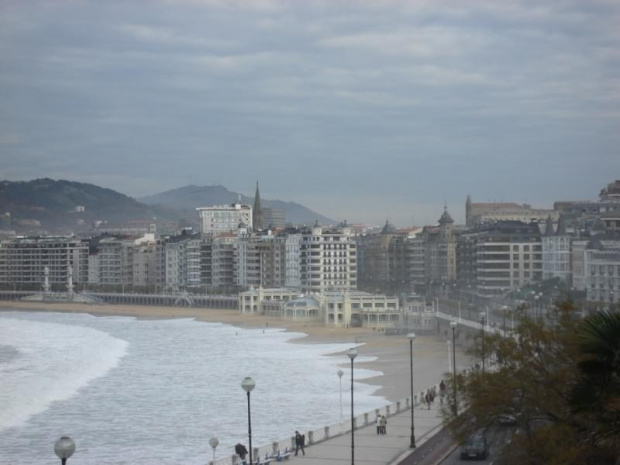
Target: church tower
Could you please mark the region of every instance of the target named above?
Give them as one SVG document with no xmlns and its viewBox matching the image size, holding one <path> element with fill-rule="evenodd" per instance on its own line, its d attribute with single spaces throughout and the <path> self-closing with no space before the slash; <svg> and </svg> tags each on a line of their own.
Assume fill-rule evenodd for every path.
<svg viewBox="0 0 620 465">
<path fill-rule="evenodd" d="M 264 229 L 264 215 L 261 206 L 259 187 L 258 181 L 256 184 L 256 189 L 253 210 L 252 214 L 253 230 L 260 230 Z"/>
</svg>

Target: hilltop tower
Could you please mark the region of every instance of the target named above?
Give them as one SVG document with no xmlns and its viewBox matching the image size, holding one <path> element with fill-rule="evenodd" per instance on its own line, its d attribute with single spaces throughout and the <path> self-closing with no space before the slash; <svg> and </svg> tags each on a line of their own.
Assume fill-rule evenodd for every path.
<svg viewBox="0 0 620 465">
<path fill-rule="evenodd" d="M 261 207 L 260 195 L 259 188 L 259 184 L 257 180 L 256 186 L 256 190 L 255 194 L 254 205 L 252 215 L 253 226 L 254 230 L 260 230 L 264 229 L 264 214 Z"/>
</svg>

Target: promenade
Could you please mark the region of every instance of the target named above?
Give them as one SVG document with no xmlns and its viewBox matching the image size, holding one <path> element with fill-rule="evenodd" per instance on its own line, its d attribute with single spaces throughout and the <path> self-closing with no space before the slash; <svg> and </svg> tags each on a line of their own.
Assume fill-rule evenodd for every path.
<svg viewBox="0 0 620 465">
<path fill-rule="evenodd" d="M 396 465 L 414 450 L 410 448 L 411 422 L 411 410 L 406 410 L 388 418 L 387 435 L 376 435 L 376 426 L 372 424 L 355 431 L 355 463 L 362 465 Z M 300 449 L 298 457 L 292 456 L 284 462 L 293 465 L 310 464 L 319 465 L 342 465 L 351 463 L 351 432 L 306 447 L 306 455 L 303 457 Z M 414 411 L 414 420 L 416 444 L 419 447 L 435 434 L 441 430 L 441 417 L 439 411 L 439 398 L 435 398 L 435 404 L 430 410 L 422 406 L 417 406 Z"/>
</svg>

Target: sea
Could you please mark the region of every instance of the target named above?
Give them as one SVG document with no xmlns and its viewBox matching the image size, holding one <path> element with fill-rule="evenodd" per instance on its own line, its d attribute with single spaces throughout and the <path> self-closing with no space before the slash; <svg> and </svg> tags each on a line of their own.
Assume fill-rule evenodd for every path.
<svg viewBox="0 0 620 465">
<path fill-rule="evenodd" d="M 248 443 L 248 397 L 240 386 L 244 377 L 251 376 L 257 384 L 250 397 L 253 447 L 264 445 L 292 436 L 295 430 L 309 430 L 340 422 L 342 411 L 350 415 L 350 363 L 345 351 L 356 344 L 303 344 L 303 334 L 287 332 L 279 328 L 241 328 L 223 324 L 184 319 L 157 320 L 118 316 L 101 317 L 77 313 L 25 312 L 2 311 L 0 315 L 0 463 L 30 465 L 55 463 L 54 443 L 62 436 L 69 436 L 76 442 L 76 451 L 67 463 L 71 465 L 134 464 L 206 464 L 214 457 L 208 439 L 218 437 L 217 457 L 232 455 L 235 443 Z M 378 388 L 358 381 L 382 373 L 361 368 L 354 368 L 355 415 L 389 404 L 385 398 L 374 395 Z M 359 355 L 355 363 L 374 360 Z M 345 373 L 341 381 L 337 374 L 340 368 Z"/>
</svg>

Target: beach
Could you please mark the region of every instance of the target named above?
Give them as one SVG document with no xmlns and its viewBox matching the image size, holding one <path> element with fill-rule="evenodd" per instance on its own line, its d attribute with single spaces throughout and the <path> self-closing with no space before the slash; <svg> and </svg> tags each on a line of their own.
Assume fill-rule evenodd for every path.
<svg viewBox="0 0 620 465">
<path fill-rule="evenodd" d="M 360 355 L 374 357 L 374 361 L 359 363 L 362 367 L 382 372 L 382 376 L 364 379 L 364 383 L 379 386 L 376 395 L 384 397 L 393 403 L 410 395 L 410 348 L 409 339 L 405 336 L 386 336 L 383 331 L 366 328 L 352 328 L 326 327 L 322 323 L 287 320 L 268 316 L 241 314 L 236 310 L 227 310 L 198 308 L 84 304 L 4 301 L 0 303 L 0 311 L 42 311 L 53 312 L 86 313 L 97 316 L 129 316 L 144 319 L 194 318 L 199 321 L 216 322 L 241 327 L 257 328 L 261 327 L 282 328 L 289 332 L 304 333 L 308 336 L 292 341 L 298 344 L 329 343 L 343 343 L 362 344 L 357 348 Z M 413 345 L 413 360 L 414 388 L 416 392 L 423 390 L 439 382 L 448 370 L 448 354 L 446 340 L 438 335 L 417 335 Z M 464 365 L 465 357 L 459 352 L 457 346 L 457 356 L 460 361 L 459 365 Z M 345 361 L 342 366 L 344 371 L 350 365 Z M 342 357 L 342 353 L 332 355 Z"/>
</svg>

